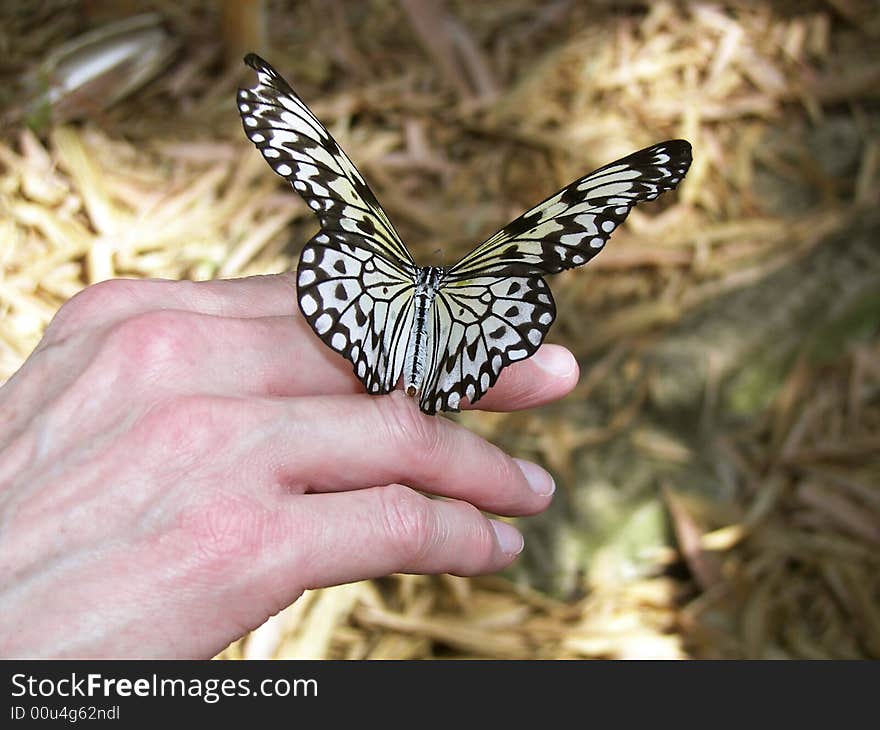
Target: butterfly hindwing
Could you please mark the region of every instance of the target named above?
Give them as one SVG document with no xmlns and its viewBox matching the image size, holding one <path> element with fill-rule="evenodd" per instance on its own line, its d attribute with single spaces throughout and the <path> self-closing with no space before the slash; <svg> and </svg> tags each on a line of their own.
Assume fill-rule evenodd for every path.
<svg viewBox="0 0 880 730">
<path fill-rule="evenodd" d="M 636 203 L 656 198 L 660 193 L 673 188 L 681 181 L 691 162 L 691 146 L 686 140 L 669 140 L 643 149 L 603 167 L 575 181 L 503 228 L 451 268 L 449 276 L 453 278 L 468 277 L 478 273 L 504 273 L 509 271 L 524 274 L 550 274 L 585 264 L 602 249 L 612 233 L 624 220 Z"/>
<path fill-rule="evenodd" d="M 479 400 L 497 380 L 501 371 L 511 363 L 531 356 L 539 347 L 555 317 L 555 305 L 549 288 L 544 280 L 537 276 L 495 276 L 487 275 L 464 280 L 453 280 L 442 284 L 435 297 L 429 332 L 429 349 L 425 380 L 420 398 L 420 407 L 427 413 L 458 410 L 461 400 L 465 398 L 472 404 Z"/>
<path fill-rule="evenodd" d="M 407 273 L 383 257 L 339 234 L 318 233 L 303 249 L 297 273 L 298 299 L 301 311 L 318 336 L 330 347 L 351 361 L 356 375 L 363 383 L 369 394 L 384 394 L 394 389 L 402 371 L 406 344 L 413 321 L 413 283 Z"/>
</svg>

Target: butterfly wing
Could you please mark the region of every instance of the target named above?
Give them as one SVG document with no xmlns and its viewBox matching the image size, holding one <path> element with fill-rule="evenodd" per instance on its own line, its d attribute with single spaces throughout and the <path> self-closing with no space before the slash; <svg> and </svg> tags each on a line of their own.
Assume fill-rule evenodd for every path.
<svg viewBox="0 0 880 730">
<path fill-rule="evenodd" d="M 436 297 L 431 332 L 431 351 L 420 405 L 428 414 L 438 410 L 457 410 L 462 397 L 474 404 L 497 380 L 502 369 L 513 362 L 530 357 L 540 345 L 556 315 L 552 295 L 541 276 L 584 264 L 599 252 L 611 234 L 639 201 L 652 199 L 679 184 L 691 162 L 691 145 L 683 140 L 671 140 L 645 148 L 577 180 L 503 228 L 449 270 Z"/>
<path fill-rule="evenodd" d="M 387 258 L 414 266 L 413 260 L 375 196 L 358 171 L 327 130 L 281 76 L 266 62 L 254 54 L 248 54 L 244 62 L 257 72 L 258 81 L 254 87 L 239 89 L 237 101 L 245 132 L 274 170 L 288 181 L 316 214 L 324 232 L 347 233 L 357 237 L 362 245 Z"/>
<path fill-rule="evenodd" d="M 496 382 L 502 369 L 511 363 L 531 356 L 542 342 L 555 317 L 555 305 L 549 287 L 540 276 L 498 276 L 487 275 L 443 282 L 435 297 L 429 331 L 429 349 L 426 366 L 426 377 L 420 397 L 420 408 L 431 415 L 439 410 L 458 410 L 462 397 L 474 404 Z"/>
<path fill-rule="evenodd" d="M 413 295 L 416 266 L 381 206 L 357 169 L 321 123 L 288 84 L 266 61 L 251 53 L 244 61 L 257 72 L 257 83 L 253 87 L 239 89 L 237 100 L 244 130 L 274 170 L 292 185 L 320 220 L 321 231 L 302 249 L 297 275 L 299 306 L 309 324 L 325 343 L 351 361 L 356 374 L 371 394 L 387 393 L 395 387 L 403 366 L 403 356 L 413 316 Z"/>
<path fill-rule="evenodd" d="M 397 265 L 345 234 L 320 232 L 303 248 L 297 273 L 298 297 L 301 311 L 318 336 L 330 347 L 351 361 L 356 374 L 370 394 L 384 394 L 394 389 L 402 373 L 406 346 L 412 326 L 414 313 L 413 298 L 415 289 L 411 277 Z"/>
<path fill-rule="evenodd" d="M 674 188 L 684 176 L 691 162 L 691 146 L 686 140 L 670 140 L 645 148 L 578 179 L 503 228 L 452 267 L 448 274 L 451 279 L 466 279 L 477 274 L 504 274 L 510 272 L 522 275 L 550 274 L 585 264 L 602 249 L 613 231 L 622 223 L 637 202 L 654 199 L 663 192 Z"/>
</svg>

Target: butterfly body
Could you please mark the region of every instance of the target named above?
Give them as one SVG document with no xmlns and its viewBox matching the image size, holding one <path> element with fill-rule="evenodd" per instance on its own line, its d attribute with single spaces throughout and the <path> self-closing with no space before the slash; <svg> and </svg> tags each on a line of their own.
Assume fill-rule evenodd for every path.
<svg viewBox="0 0 880 730">
<path fill-rule="evenodd" d="M 578 179 L 501 229 L 456 263 L 447 267 L 418 267 L 360 173 L 325 128 L 280 75 L 267 63 L 251 53 L 244 61 L 258 72 L 258 84 L 238 92 L 238 105 L 245 132 L 277 174 L 287 179 L 317 216 L 322 229 L 303 247 L 297 270 L 297 297 L 301 312 L 319 338 L 351 362 L 355 374 L 370 394 L 380 395 L 402 386 L 426 414 L 459 409 L 462 399 L 474 404 L 495 382 L 504 368 L 535 353 L 555 318 L 555 303 L 543 276 L 585 264 L 599 252 L 638 201 L 651 200 L 680 183 L 691 162 L 691 145 L 683 140 L 670 140 L 647 147 Z"/>
<path fill-rule="evenodd" d="M 427 354 L 431 344 L 429 340 L 431 333 L 429 325 L 432 307 L 446 269 L 441 267 L 421 267 L 415 281 L 413 322 L 409 336 L 404 361 L 404 371 L 405 377 L 404 388 L 407 395 L 413 397 L 420 391 L 425 374 Z"/>
</svg>

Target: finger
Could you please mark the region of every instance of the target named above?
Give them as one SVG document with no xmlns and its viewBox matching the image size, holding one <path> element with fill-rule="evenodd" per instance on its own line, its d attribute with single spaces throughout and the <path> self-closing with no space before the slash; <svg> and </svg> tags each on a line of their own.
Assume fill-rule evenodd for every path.
<svg viewBox="0 0 880 730">
<path fill-rule="evenodd" d="M 491 411 L 510 411 L 530 408 L 560 399 L 572 391 L 577 384 L 579 373 L 578 363 L 570 351 L 559 345 L 545 344 L 529 359 L 512 364 L 502 371 L 496 384 L 475 404 L 464 404 L 464 408 Z"/>
<path fill-rule="evenodd" d="M 298 315 L 295 282 L 292 274 L 283 274 L 201 282 L 160 280 L 113 279 L 88 287 L 69 300 L 57 313 L 47 329 L 43 343 L 50 344 L 86 327 L 98 329 L 144 312 L 166 309 L 173 309 L 219 316 L 244 318 Z"/>
<path fill-rule="evenodd" d="M 303 318 L 282 316 L 247 318 L 213 316 L 175 309 L 155 309 L 125 318 L 109 327 L 103 335 L 106 350 L 124 370 L 164 383 L 172 391 L 199 390 L 221 395 L 293 396 L 360 393 L 364 388 L 355 377 L 350 363 L 322 343 Z M 577 378 L 577 363 L 564 347 L 545 345 L 533 358 L 508 369 L 486 398 L 490 408 L 498 410 L 529 407 L 560 397 L 572 388 Z"/>
<path fill-rule="evenodd" d="M 294 396 L 363 393 L 364 387 L 354 374 L 351 363 L 320 341 L 302 317 L 269 317 L 247 320 L 217 320 L 216 333 L 206 338 L 204 346 L 214 354 L 207 352 L 200 362 L 220 365 L 222 369 L 215 375 L 225 382 L 230 391 L 260 395 Z M 565 347 L 544 344 L 530 359 L 513 364 L 504 370 L 495 386 L 475 405 L 463 404 L 463 408 L 496 411 L 510 411 L 526 409 L 557 400 L 568 394 L 577 384 L 579 373 L 577 361 Z"/>
<path fill-rule="evenodd" d="M 380 399 L 363 395 L 310 397 L 267 402 L 261 417 L 267 420 L 260 429 L 268 434 L 250 457 L 252 465 L 262 465 L 264 480 L 281 484 L 287 491 L 302 492 L 342 491 L 395 483 L 401 483 L 433 494 L 467 501 L 493 513 L 511 515 L 534 514 L 548 507 L 554 487 L 552 477 L 537 465 L 515 459 L 463 427 L 447 419 L 421 414 L 415 402 L 398 391 Z M 242 415 L 234 405 L 229 415 L 241 423 Z"/>
<path fill-rule="evenodd" d="M 362 392 L 363 388 L 344 359 L 339 357 L 314 336 L 306 322 L 300 317 L 264 317 L 244 319 L 205 315 L 181 310 L 152 310 L 121 320 L 102 333 L 104 356 L 115 362 L 118 369 L 177 393 L 197 392 L 221 395 L 292 396 Z"/>
<path fill-rule="evenodd" d="M 431 500 L 399 484 L 339 494 L 306 495 L 291 501 L 279 514 L 287 527 L 280 532 L 289 535 L 289 548 L 276 551 L 276 555 L 307 588 L 322 587 L 400 572 L 415 573 L 451 573 L 459 575 L 475 575 L 499 570 L 510 564 L 523 547 L 522 535 L 511 525 L 488 519 L 469 503 L 456 501 Z"/>
</svg>

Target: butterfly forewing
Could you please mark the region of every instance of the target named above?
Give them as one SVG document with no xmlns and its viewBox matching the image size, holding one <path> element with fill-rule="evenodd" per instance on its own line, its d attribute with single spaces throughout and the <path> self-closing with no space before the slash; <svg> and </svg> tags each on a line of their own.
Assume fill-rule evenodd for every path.
<svg viewBox="0 0 880 730">
<path fill-rule="evenodd" d="M 503 228 L 452 267 L 449 273 L 450 278 L 468 277 L 478 273 L 550 274 L 585 264 L 601 250 L 617 226 L 621 224 L 637 202 L 656 198 L 660 193 L 673 188 L 681 181 L 691 161 L 691 145 L 683 140 L 670 140 L 646 148 L 601 168 L 575 181 Z"/>
<path fill-rule="evenodd" d="M 383 256 L 413 265 L 412 258 L 369 187 L 353 164 L 326 129 L 279 74 L 271 66 L 254 54 L 249 54 L 244 61 L 257 71 L 258 83 L 250 89 L 238 89 L 238 106 L 245 132 L 277 174 L 287 179 L 317 216 L 324 232 L 336 231 L 360 237 L 360 244 Z"/>
</svg>

